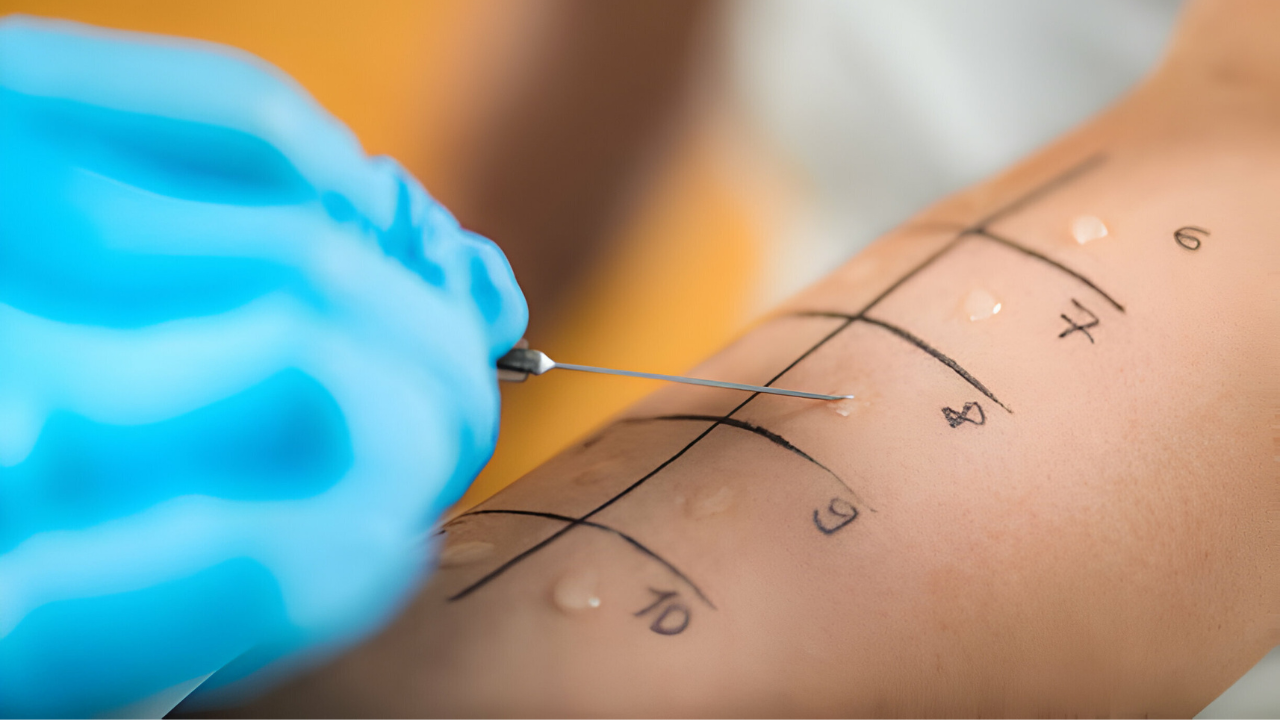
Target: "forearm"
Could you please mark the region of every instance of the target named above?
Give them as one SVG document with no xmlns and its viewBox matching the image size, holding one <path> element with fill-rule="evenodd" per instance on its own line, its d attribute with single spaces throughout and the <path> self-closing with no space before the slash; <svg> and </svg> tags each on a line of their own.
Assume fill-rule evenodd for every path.
<svg viewBox="0 0 1280 720">
<path fill-rule="evenodd" d="M 839 404 L 669 387 L 447 528 L 453 557 L 396 625 L 370 644 L 253 709 L 257 712 L 416 714 L 1193 714 L 1280 640 L 1280 500 L 1270 428 L 1276 412 L 1275 278 L 1280 220 L 1271 209 L 1280 181 L 1278 94 L 1181 71 L 1160 76 L 1117 109 L 1001 177 L 943 202 L 888 236 L 691 374 L 858 396 Z M 1100 219 L 1108 234 L 1081 244 L 1072 235 L 1081 217 Z"/>
</svg>

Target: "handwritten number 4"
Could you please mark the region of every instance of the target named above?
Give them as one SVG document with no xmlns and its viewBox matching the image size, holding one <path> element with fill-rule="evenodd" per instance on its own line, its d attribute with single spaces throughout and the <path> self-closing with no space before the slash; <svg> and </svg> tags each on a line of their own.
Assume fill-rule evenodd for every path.
<svg viewBox="0 0 1280 720">
<path fill-rule="evenodd" d="M 1064 338 L 1077 331 L 1083 333 L 1089 340 L 1092 345 L 1094 342 L 1093 336 L 1089 333 L 1089 329 L 1096 327 L 1100 322 L 1097 316 L 1073 298 L 1070 300 L 1076 309 L 1088 316 L 1087 320 L 1078 321 L 1064 313 L 1059 316 L 1068 323 L 1069 327 L 1058 335 L 1059 339 Z"/>
</svg>

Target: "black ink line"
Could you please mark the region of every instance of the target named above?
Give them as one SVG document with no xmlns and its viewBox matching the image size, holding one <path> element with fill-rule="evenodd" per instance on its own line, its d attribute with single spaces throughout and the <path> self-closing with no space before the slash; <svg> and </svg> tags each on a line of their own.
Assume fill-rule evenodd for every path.
<svg viewBox="0 0 1280 720">
<path fill-rule="evenodd" d="M 578 524 L 610 533 L 620 538 L 645 555 L 659 563 L 688 586 L 709 607 L 714 610 L 716 607 L 694 582 L 667 560 L 631 536 L 610 526 L 554 513 L 518 510 L 486 509 L 473 511 L 452 520 L 450 524 L 467 516 L 491 514 L 500 515 L 513 515 L 535 517 L 554 520 L 572 524 Z"/>
<path fill-rule="evenodd" d="M 487 584 L 526 558 L 544 548 L 590 518 L 602 511 L 642 485 L 686 453 L 722 423 L 718 421 L 713 423 L 706 429 L 660 465 L 594 509 L 507 561 L 459 592 L 447 599 L 452 602 L 463 598 Z M 764 385 L 770 386 L 792 368 L 850 325 L 853 320 L 846 320 L 816 343 Z M 729 418 L 761 393 L 755 392 L 726 414 L 723 419 Z"/>
<path fill-rule="evenodd" d="M 835 472 L 781 436 L 765 428 L 740 419 L 714 415 L 679 414 L 627 419 L 622 422 L 681 421 L 704 421 L 713 422 L 747 431 L 762 437 L 779 446 L 797 455 L 820 468 L 832 477 L 851 493 L 856 495 L 851 487 L 846 484 Z"/>
<path fill-rule="evenodd" d="M 863 314 L 852 316 L 836 312 L 818 311 L 807 311 L 793 314 L 800 317 L 826 317 L 845 318 L 852 322 L 863 322 L 886 329 L 903 339 L 911 343 L 948 367 L 976 389 L 1011 414 L 1011 409 L 998 400 L 984 385 L 954 360 L 931 346 L 920 338 L 899 327 L 875 318 L 869 317 Z"/>
<path fill-rule="evenodd" d="M 767 387 L 771 386 L 801 362 L 852 324 L 852 320 L 847 319 L 808 349 L 764 384 Z M 751 395 L 732 410 L 723 417 L 727 418 L 733 415 L 761 393 L 756 392 Z"/>
<path fill-rule="evenodd" d="M 1086 173 L 1094 169 L 1107 159 L 1105 153 L 1099 152 L 1089 157 L 1026 194 L 990 214 L 972 225 L 970 232 L 983 232 L 994 222 L 1015 212 Z"/>
<path fill-rule="evenodd" d="M 669 465 L 706 437 L 709 433 L 761 394 L 754 392 L 722 417 L 717 419 L 714 423 L 691 441 L 673 456 L 649 473 L 582 517 L 586 519 L 604 510 L 615 502 L 631 492 Z M 771 386 L 790 370 L 849 326 L 852 321 L 846 320 L 803 353 L 785 368 L 766 382 L 764 386 Z"/>
<path fill-rule="evenodd" d="M 879 304 L 882 300 L 943 255 L 950 251 L 967 237 L 968 230 L 962 230 L 958 234 L 927 258 L 893 283 L 868 303 L 857 313 L 852 316 L 844 316 L 858 318 Z"/>
<path fill-rule="evenodd" d="M 547 546 L 577 526 L 631 492 L 671 464 L 708 435 L 721 422 L 715 422 L 670 458 L 610 499 L 542 541 L 524 551 L 447 600 L 452 601 L 460 600 L 491 581 L 519 562 Z M 801 362 L 852 324 L 855 319 L 873 307 L 904 283 L 964 239 L 972 231 L 965 230 L 958 233 L 952 240 L 892 284 L 854 316 L 847 319 L 794 360 L 764 385 L 770 386 Z M 977 230 L 1027 204 L 1031 201 L 1077 177 L 1098 164 L 1105 157 L 1100 154 L 1087 159 L 993 213 L 973 228 Z M 761 393 L 753 393 L 723 417 L 728 419 L 757 397 Z M 989 395 L 992 400 L 1000 404 L 994 397 Z"/>
<path fill-rule="evenodd" d="M 1103 152 L 1089 157 L 971 225 L 960 229 L 953 238 L 907 273 L 899 278 L 856 313 L 835 315 L 839 317 L 857 317 L 868 312 L 899 287 L 963 241 L 972 236 L 988 237 L 987 227 L 995 221 L 1008 215 L 1099 166 L 1107 158 Z M 1018 244 L 1003 238 L 989 237 L 997 242 L 1003 242 L 1014 248 L 1035 256 L 1073 275 L 1101 293 L 1099 289 L 1082 276 L 1067 268 Z M 1107 297 L 1114 305 L 1114 300 Z M 1117 305 L 1123 313 L 1123 308 Z"/>
<path fill-rule="evenodd" d="M 970 234 L 990 240 L 1025 254 L 1048 264 L 1073 277 L 1094 291 L 1106 300 L 1120 312 L 1125 312 L 1125 308 L 1108 294 L 1087 278 L 1078 272 L 1038 252 L 1006 238 L 996 235 L 985 229 L 974 229 Z"/>
<path fill-rule="evenodd" d="M 701 433 L 670 458 L 619 493 L 579 518 L 573 519 L 566 525 L 548 537 L 525 550 L 496 568 L 467 587 L 450 597 L 449 601 L 460 600 L 491 581 L 534 553 L 549 545 L 579 525 L 585 524 L 587 520 L 635 489 L 679 458 L 715 428 L 718 424 L 713 424 Z"/>
<path fill-rule="evenodd" d="M 998 400 L 985 386 L 955 361 L 912 334 L 901 328 L 883 321 L 863 315 L 859 319 L 864 322 L 881 327 L 910 342 L 947 366 L 972 386 L 1008 412 L 1012 413 L 1011 409 Z"/>
</svg>

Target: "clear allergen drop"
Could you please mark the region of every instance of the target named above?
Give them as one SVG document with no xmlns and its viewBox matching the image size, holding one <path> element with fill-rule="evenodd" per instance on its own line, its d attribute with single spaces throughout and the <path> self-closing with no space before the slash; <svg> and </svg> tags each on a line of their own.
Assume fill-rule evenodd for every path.
<svg viewBox="0 0 1280 720">
<path fill-rule="evenodd" d="M 569 573 L 556 582 L 552 590 L 552 600 L 556 607 L 566 614 L 575 614 L 588 609 L 600 608 L 601 602 L 598 592 L 598 584 L 595 573 L 589 570 L 583 570 Z"/>
<path fill-rule="evenodd" d="M 986 320 L 998 314 L 1003 309 L 1003 304 L 992 294 L 984 289 L 976 288 L 967 295 L 963 304 L 963 314 L 972 322 Z"/>
<path fill-rule="evenodd" d="M 723 486 L 715 490 L 696 495 L 686 503 L 685 512 L 691 519 L 702 519 L 719 514 L 729 509 L 733 503 L 733 490 L 727 486 Z"/>
<path fill-rule="evenodd" d="M 1082 245 L 1108 236 L 1108 229 L 1100 218 L 1090 215 L 1082 215 L 1073 219 L 1070 228 L 1072 236 L 1078 244 Z"/>
<path fill-rule="evenodd" d="M 854 408 L 854 403 L 852 398 L 841 399 L 841 400 L 830 401 L 826 404 L 834 412 L 842 417 L 848 417 Z"/>
</svg>

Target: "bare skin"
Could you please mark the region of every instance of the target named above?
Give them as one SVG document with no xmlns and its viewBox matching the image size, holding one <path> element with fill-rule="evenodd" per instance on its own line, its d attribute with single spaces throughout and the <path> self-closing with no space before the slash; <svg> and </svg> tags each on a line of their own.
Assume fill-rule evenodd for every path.
<svg viewBox="0 0 1280 720">
<path fill-rule="evenodd" d="M 931 208 L 810 289 L 691 374 L 858 396 L 839 406 L 809 401 L 667 387 L 479 508 L 559 515 L 469 514 L 447 526 L 447 563 L 390 629 L 347 655 L 244 709 L 254 715 L 1193 715 L 1280 642 L 1280 493 L 1274 424 L 1280 415 L 1277 290 L 1280 270 L 1280 67 L 1280 4 L 1194 4 L 1163 69 L 1121 105 L 1008 172 Z M 1071 230 L 1080 216 L 1098 217 L 1109 233 L 1081 245 Z M 976 321 L 989 298 L 1001 302 L 1000 312 Z"/>
</svg>

